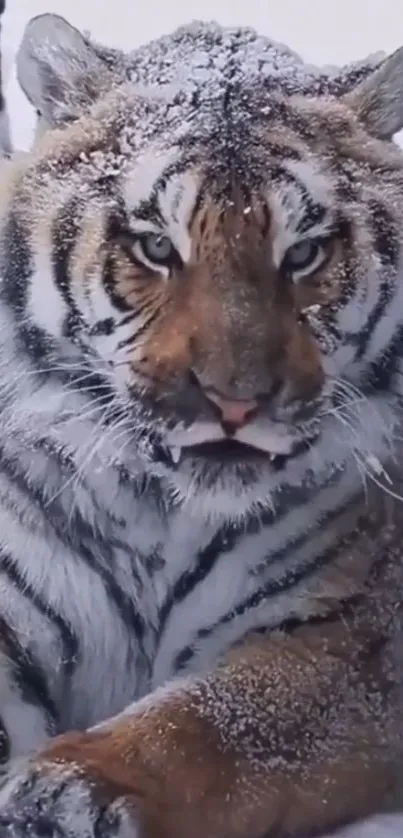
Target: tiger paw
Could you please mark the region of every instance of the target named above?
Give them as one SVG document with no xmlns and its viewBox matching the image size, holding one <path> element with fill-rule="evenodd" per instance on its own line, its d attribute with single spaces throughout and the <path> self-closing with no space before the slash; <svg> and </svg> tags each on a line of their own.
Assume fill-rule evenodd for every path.
<svg viewBox="0 0 403 838">
<path fill-rule="evenodd" d="M 363 641 L 360 646 L 351 637 L 347 619 L 327 624 L 319 643 L 311 637 L 309 626 L 291 635 L 253 636 L 229 654 L 226 663 L 202 676 L 175 681 L 149 695 L 117 717 L 89 731 L 57 737 L 31 763 L 26 773 L 10 781 L 0 795 L 0 838 L 154 838 L 256 838 L 265 834 L 278 838 L 333 834 L 337 828 L 385 810 L 400 811 L 403 756 L 399 738 L 401 727 L 400 690 L 385 689 L 385 644 Z M 377 700 L 383 689 L 384 702 Z"/>
<path fill-rule="evenodd" d="M 76 768 L 43 763 L 39 766 L 29 766 L 26 770 L 7 782 L 0 793 L 0 838 L 137 838 L 137 832 L 134 813 L 129 813 L 123 801 L 116 799 L 112 802 L 105 801 L 91 783 L 89 776 L 85 775 Z"/>
</svg>

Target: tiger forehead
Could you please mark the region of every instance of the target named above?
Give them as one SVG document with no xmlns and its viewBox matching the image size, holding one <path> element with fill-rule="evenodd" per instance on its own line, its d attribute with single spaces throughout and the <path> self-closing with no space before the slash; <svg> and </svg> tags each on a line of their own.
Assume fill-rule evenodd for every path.
<svg viewBox="0 0 403 838">
<path fill-rule="evenodd" d="M 326 204 L 316 203 L 312 195 L 308 197 L 298 194 L 291 197 L 286 190 L 283 196 L 280 190 L 268 194 L 266 201 L 261 195 L 251 196 L 248 202 L 236 201 L 225 204 L 210 202 L 195 212 L 189 230 L 191 242 L 191 257 L 196 260 L 214 255 L 223 258 L 227 253 L 236 258 L 252 262 L 260 256 L 265 262 L 269 254 L 275 264 L 279 264 L 288 247 L 307 236 L 327 235 L 332 230 L 334 217 L 330 207 Z"/>
<path fill-rule="evenodd" d="M 230 206 L 249 205 L 254 197 L 256 202 L 263 197 L 286 187 L 288 192 L 297 187 L 313 194 L 315 198 L 331 200 L 332 183 L 335 179 L 335 169 L 328 157 L 312 152 L 306 144 L 298 143 L 298 150 L 285 133 L 271 132 L 257 146 L 253 144 L 243 153 L 232 145 L 226 148 L 226 154 L 214 154 L 214 143 L 193 147 L 190 153 L 173 143 L 168 152 L 152 148 L 125 171 L 121 179 L 124 202 L 128 211 L 135 214 L 163 216 L 166 209 L 171 215 L 187 204 L 187 215 L 191 215 L 194 205 L 210 200 Z"/>
<path fill-rule="evenodd" d="M 140 232 L 151 223 L 171 237 L 185 261 L 194 256 L 198 257 L 210 248 L 244 242 L 251 246 L 263 242 L 269 235 L 271 239 L 287 231 L 289 235 L 288 244 L 308 231 L 310 226 L 318 233 L 329 225 L 334 198 L 333 181 L 321 170 L 318 162 L 287 160 L 267 166 L 265 175 L 258 187 L 254 188 L 246 181 L 241 181 L 229 171 L 226 183 L 220 182 L 210 176 L 208 172 L 192 167 L 181 172 L 172 171 L 172 158 L 168 175 L 162 165 L 156 184 L 148 180 L 149 198 L 143 193 L 140 206 L 134 212 L 134 226 Z M 134 190 L 131 195 L 131 199 L 140 197 L 138 180 L 134 177 Z"/>
<path fill-rule="evenodd" d="M 189 232 L 193 243 L 199 253 L 207 251 L 215 245 L 233 245 L 246 239 L 250 242 L 265 239 L 269 232 L 271 220 L 269 206 L 261 195 L 250 195 L 246 201 L 239 193 L 231 200 L 224 202 L 206 201 L 203 205 L 196 208 L 189 226 Z"/>
</svg>

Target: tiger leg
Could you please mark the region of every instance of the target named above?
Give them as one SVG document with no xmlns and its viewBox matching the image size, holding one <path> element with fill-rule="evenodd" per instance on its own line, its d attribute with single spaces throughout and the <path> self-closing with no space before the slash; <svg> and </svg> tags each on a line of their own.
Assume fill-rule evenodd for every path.
<svg viewBox="0 0 403 838">
<path fill-rule="evenodd" d="M 67 838 L 135 838 L 139 834 L 148 838 L 252 838 L 264 835 L 273 838 L 298 838 L 322 835 L 357 820 L 400 805 L 398 788 L 402 770 L 400 685 L 392 672 L 393 643 L 367 628 L 352 638 L 347 618 L 313 630 L 308 626 L 290 635 L 277 634 L 248 638 L 219 668 L 203 677 L 184 679 L 159 690 L 113 720 L 86 733 L 70 734 L 56 739 L 4 790 L 0 803 L 0 834 L 8 838 L 39 838 L 44 834 Z"/>
</svg>

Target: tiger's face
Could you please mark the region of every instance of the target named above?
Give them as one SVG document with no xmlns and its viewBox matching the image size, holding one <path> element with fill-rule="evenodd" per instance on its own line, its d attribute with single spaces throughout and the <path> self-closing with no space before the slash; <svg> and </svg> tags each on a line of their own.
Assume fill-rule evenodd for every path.
<svg viewBox="0 0 403 838">
<path fill-rule="evenodd" d="M 277 191 L 270 179 L 270 169 L 278 166 L 269 149 L 261 149 L 257 163 L 261 174 L 255 183 L 233 183 L 231 170 L 218 177 L 207 160 L 212 152 L 208 149 L 196 149 L 194 162 L 180 155 L 166 165 L 159 157 L 157 178 L 143 194 L 137 186 L 143 180 L 142 162 L 123 176 L 119 195 L 123 200 L 122 215 L 108 224 L 113 228 L 110 241 L 110 281 L 119 311 L 113 310 L 109 336 L 97 340 L 97 350 L 113 363 L 117 359 L 119 379 L 136 400 L 140 395 L 161 431 L 161 444 L 173 470 L 204 474 L 209 481 L 238 473 L 241 480 L 263 470 L 271 473 L 313 442 L 318 432 L 318 410 L 324 398 L 325 382 L 321 354 L 304 313 L 310 302 L 319 300 L 314 277 L 325 263 L 332 261 L 336 220 L 321 206 L 315 205 L 312 216 L 292 214 L 302 199 L 303 180 L 298 184 L 298 168 L 303 174 L 305 165 L 290 161 L 290 187 L 278 172 Z M 319 173 L 316 186 L 321 195 L 324 183 Z M 300 288 L 301 278 L 307 278 L 307 288 Z M 301 237 L 298 227 L 307 226 Z"/>
<path fill-rule="evenodd" d="M 48 245 L 48 268 L 52 290 L 53 315 L 44 314 L 46 282 L 36 273 L 37 292 L 31 294 L 28 315 L 44 332 L 52 347 L 70 342 L 104 378 L 129 417 L 133 413 L 134 442 L 145 439 L 149 470 L 167 479 L 173 492 L 182 498 L 196 496 L 213 509 L 216 503 L 232 508 L 264 504 L 277 487 L 299 479 L 301 470 L 341 467 L 357 450 L 357 432 L 363 437 L 359 445 L 382 457 L 385 448 L 384 417 L 365 419 L 350 407 L 359 392 L 369 404 L 379 396 L 376 366 L 391 336 L 374 339 L 378 290 L 383 283 L 385 299 L 392 296 L 400 267 L 400 233 L 395 221 L 396 197 L 403 183 L 402 153 L 389 141 L 403 113 L 389 112 L 381 93 L 396 76 L 392 57 L 354 92 L 338 99 L 313 99 L 226 87 L 219 97 L 198 109 L 180 93 L 155 94 L 125 85 L 112 85 L 108 71 L 98 66 L 99 94 L 86 115 L 81 101 L 73 112 L 74 124 L 49 132 L 22 178 L 19 195 L 35 222 L 34 247 Z M 72 87 L 51 104 L 59 115 L 73 99 Z M 82 67 L 98 60 L 84 41 Z M 48 89 L 41 98 L 50 109 Z"/>
</svg>

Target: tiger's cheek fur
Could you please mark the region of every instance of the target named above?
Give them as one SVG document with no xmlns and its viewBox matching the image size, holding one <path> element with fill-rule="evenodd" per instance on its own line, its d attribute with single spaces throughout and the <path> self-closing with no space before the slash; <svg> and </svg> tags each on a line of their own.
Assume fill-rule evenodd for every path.
<svg viewBox="0 0 403 838">
<path fill-rule="evenodd" d="M 232 323 L 208 274 L 205 279 L 196 276 L 189 277 L 172 292 L 161 291 L 148 309 L 161 312 L 141 343 L 141 349 L 135 348 L 133 354 L 133 367 L 152 381 L 168 385 L 187 377 L 193 369 L 202 382 L 225 392 L 229 384 L 236 381 L 247 392 L 260 384 L 262 391 L 269 390 L 273 366 L 288 384 L 288 399 L 309 399 L 318 393 L 323 381 L 321 357 L 317 346 L 308 330 L 296 326 L 294 318 L 286 312 L 265 313 L 266 321 L 261 328 L 253 316 L 249 326 L 246 314 L 244 325 L 247 340 L 240 341 L 236 314 Z M 263 330 L 267 334 L 262 338 Z"/>
<path fill-rule="evenodd" d="M 202 383 L 224 392 L 231 383 L 246 391 L 270 389 L 270 379 L 273 366 L 289 385 L 289 397 L 307 399 L 319 391 L 322 381 L 321 355 L 308 329 L 299 325 L 297 296 L 292 289 L 284 290 L 279 295 L 275 289 L 279 281 L 274 270 L 258 267 L 251 268 L 245 263 L 232 260 L 225 237 L 214 234 L 214 212 L 207 220 L 207 232 L 198 230 L 201 239 L 194 242 L 194 260 L 165 281 L 155 276 L 143 277 L 127 266 L 117 273 L 116 285 L 133 311 L 144 311 L 144 327 L 137 341 L 134 326 L 131 359 L 134 371 L 149 377 L 150 381 L 169 386 L 184 379 L 194 370 Z M 240 239 L 242 232 L 238 232 L 234 239 Z"/>
</svg>

